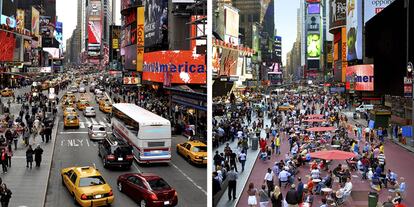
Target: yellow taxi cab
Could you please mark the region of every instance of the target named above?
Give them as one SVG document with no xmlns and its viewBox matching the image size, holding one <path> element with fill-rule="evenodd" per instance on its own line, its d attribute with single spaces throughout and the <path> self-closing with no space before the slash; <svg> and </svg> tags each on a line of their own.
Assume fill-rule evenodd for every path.
<svg viewBox="0 0 414 207">
<path fill-rule="evenodd" d="M 112 189 L 102 176 L 100 172 L 95 168 L 91 166 L 84 167 L 71 167 L 65 168 L 61 170 L 62 183 L 67 189 L 73 198 L 76 204 L 78 204 L 81 206 L 109 206 L 114 201 L 114 197 Z"/>
<path fill-rule="evenodd" d="M 183 156 L 188 162 L 196 164 L 201 164 L 206 165 L 207 163 L 207 146 L 203 142 L 197 141 L 187 141 L 187 142 L 179 144 L 177 144 L 177 153 Z"/>
<path fill-rule="evenodd" d="M 13 96 L 14 93 L 13 90 L 6 88 L 1 91 L 1 96 L 6 97 Z"/>
<path fill-rule="evenodd" d="M 77 109 L 79 110 L 83 110 L 88 106 L 90 106 L 89 102 L 85 99 L 80 99 L 79 101 L 78 99 L 77 105 Z"/>
<path fill-rule="evenodd" d="M 77 114 L 73 113 L 69 113 L 65 116 L 64 117 L 64 127 L 65 129 L 69 127 L 72 127 L 79 128 L 79 118 Z"/>
<path fill-rule="evenodd" d="M 64 100 L 68 98 L 68 96 L 73 95 L 75 95 L 71 92 L 70 91 L 66 92 L 62 97 L 62 100 Z"/>
<path fill-rule="evenodd" d="M 99 105 L 99 108 L 102 112 L 107 113 L 111 113 L 112 111 L 112 104 L 108 102 L 103 102 L 103 103 Z"/>
<path fill-rule="evenodd" d="M 66 107 L 63 112 L 63 115 L 66 116 L 69 114 L 73 114 L 72 113 L 76 115 L 78 115 L 78 114 L 75 109 L 76 108 L 70 107 Z"/>
<path fill-rule="evenodd" d="M 75 106 L 74 101 L 71 100 L 71 99 L 67 99 L 63 101 L 62 105 L 62 109 L 65 110 L 65 108 L 70 107 L 74 108 Z"/>
<path fill-rule="evenodd" d="M 294 106 L 289 104 L 284 104 L 277 107 L 279 108 L 276 108 L 280 111 L 283 111 L 294 110 Z"/>
<path fill-rule="evenodd" d="M 104 98 L 99 99 L 98 104 L 101 105 L 105 103 L 105 102 L 109 102 L 109 98 L 108 100 L 105 96 Z"/>
</svg>

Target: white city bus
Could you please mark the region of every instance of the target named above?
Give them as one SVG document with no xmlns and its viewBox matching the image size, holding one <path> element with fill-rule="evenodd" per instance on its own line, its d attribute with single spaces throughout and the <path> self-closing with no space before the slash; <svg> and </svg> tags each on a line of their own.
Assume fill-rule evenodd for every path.
<svg viewBox="0 0 414 207">
<path fill-rule="evenodd" d="M 111 121 L 113 133 L 116 137 L 126 140 L 133 148 L 135 159 L 140 163 L 151 163 L 170 162 L 171 158 L 171 126 L 170 121 L 164 118 L 142 108 L 134 104 L 124 103 L 117 104 L 113 104 Z"/>
</svg>

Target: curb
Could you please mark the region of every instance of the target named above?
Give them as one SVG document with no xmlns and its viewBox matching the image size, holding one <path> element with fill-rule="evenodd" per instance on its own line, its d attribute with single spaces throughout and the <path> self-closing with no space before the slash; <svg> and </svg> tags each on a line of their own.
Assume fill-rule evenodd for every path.
<svg viewBox="0 0 414 207">
<path fill-rule="evenodd" d="M 44 195 L 43 199 L 42 206 L 45 207 L 46 203 L 47 192 L 48 192 L 49 181 L 51 173 L 52 162 L 54 154 L 57 135 L 59 127 L 59 117 L 57 117 L 57 119 L 55 121 L 56 129 L 54 133 L 54 137 L 52 137 L 52 145 L 53 145 L 52 149 L 51 158 L 49 164 L 49 174 L 48 172 L 46 187 L 44 191 Z"/>
<path fill-rule="evenodd" d="M 254 169 L 256 164 L 259 159 L 258 154 L 259 156 L 260 150 L 260 149 L 257 150 L 256 159 L 253 165 L 253 166 L 250 171 L 248 176 L 243 185 L 243 186 L 242 190 L 243 189 L 240 193 L 235 202 L 235 205 L 233 206 L 237 206 L 241 197 L 243 193 L 243 191 L 246 187 L 248 181 Z"/>
</svg>

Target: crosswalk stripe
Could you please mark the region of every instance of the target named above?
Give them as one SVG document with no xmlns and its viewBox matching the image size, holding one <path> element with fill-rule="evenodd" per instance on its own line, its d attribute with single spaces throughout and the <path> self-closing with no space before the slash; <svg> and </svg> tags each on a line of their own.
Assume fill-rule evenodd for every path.
<svg viewBox="0 0 414 207">
<path fill-rule="evenodd" d="M 80 124 L 79 122 L 80 128 L 85 128 L 84 122 L 80 122 Z"/>
<path fill-rule="evenodd" d="M 93 124 L 98 124 L 98 122 L 93 118 L 91 118 Z"/>
<path fill-rule="evenodd" d="M 105 126 L 106 125 L 103 121 L 99 121 L 99 124 Z"/>
</svg>

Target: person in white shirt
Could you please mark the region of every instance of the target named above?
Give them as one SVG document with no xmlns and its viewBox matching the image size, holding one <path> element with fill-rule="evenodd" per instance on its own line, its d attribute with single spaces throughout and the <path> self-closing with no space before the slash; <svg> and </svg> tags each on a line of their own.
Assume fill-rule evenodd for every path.
<svg viewBox="0 0 414 207">
<path fill-rule="evenodd" d="M 320 173 L 319 169 L 315 168 L 316 169 L 312 169 L 311 174 L 312 179 L 319 179 L 320 177 Z"/>
<path fill-rule="evenodd" d="M 264 183 L 266 183 L 268 188 L 268 195 L 270 198 L 270 194 L 271 192 L 274 188 L 274 184 L 273 180 L 274 174 L 271 168 L 269 168 L 268 167 L 267 172 L 264 178 Z"/>
<path fill-rule="evenodd" d="M 350 196 L 353 186 L 350 178 L 347 178 L 347 182 L 346 182 L 344 187 L 343 189 L 345 198 L 349 196 Z"/>
</svg>

